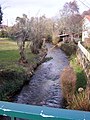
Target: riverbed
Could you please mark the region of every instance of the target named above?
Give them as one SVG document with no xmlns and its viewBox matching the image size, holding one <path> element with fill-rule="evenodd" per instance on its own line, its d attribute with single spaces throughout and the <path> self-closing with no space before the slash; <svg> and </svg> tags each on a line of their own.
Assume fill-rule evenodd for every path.
<svg viewBox="0 0 90 120">
<path fill-rule="evenodd" d="M 62 108 L 62 99 L 63 99 L 62 95 L 62 91 L 60 83 L 60 76 L 62 71 L 65 67 L 69 65 L 69 63 L 67 57 L 62 50 L 59 49 L 61 48 L 53 48 L 53 45 L 49 44 L 46 44 L 46 46 L 48 50 L 46 58 L 50 58 L 50 60 L 41 64 L 36 70 L 34 74 L 30 79 L 30 80 L 29 84 L 25 85 L 20 92 L 16 97 L 15 102 L 20 103 L 34 105 L 46 106 L 51 107 Z"/>
</svg>

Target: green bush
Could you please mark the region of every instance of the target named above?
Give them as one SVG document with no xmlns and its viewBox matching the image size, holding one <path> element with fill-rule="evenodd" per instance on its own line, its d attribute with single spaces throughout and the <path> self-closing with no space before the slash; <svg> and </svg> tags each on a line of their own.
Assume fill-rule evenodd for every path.
<svg viewBox="0 0 90 120">
<path fill-rule="evenodd" d="M 5 38 L 3 37 L 8 37 L 8 35 L 7 31 L 1 30 L 0 33 L 0 37 Z"/>
<path fill-rule="evenodd" d="M 8 100 L 8 96 L 12 96 L 15 92 L 19 90 L 23 84 L 27 79 L 27 78 L 24 73 L 19 73 L 16 71 L 17 72 L 13 71 L 0 71 L 0 100 Z"/>
<path fill-rule="evenodd" d="M 52 42 L 52 36 L 51 35 L 47 35 L 46 40 L 48 42 Z"/>
</svg>

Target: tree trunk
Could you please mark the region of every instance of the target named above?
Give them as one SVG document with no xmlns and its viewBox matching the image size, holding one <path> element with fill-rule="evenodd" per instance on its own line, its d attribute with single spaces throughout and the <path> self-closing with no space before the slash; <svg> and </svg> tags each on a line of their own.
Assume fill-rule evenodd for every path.
<svg viewBox="0 0 90 120">
<path fill-rule="evenodd" d="M 20 41 L 20 43 L 18 42 L 19 49 L 20 57 L 19 62 L 20 64 L 24 64 L 27 63 L 26 57 L 24 52 L 25 50 L 25 41 Z"/>
</svg>

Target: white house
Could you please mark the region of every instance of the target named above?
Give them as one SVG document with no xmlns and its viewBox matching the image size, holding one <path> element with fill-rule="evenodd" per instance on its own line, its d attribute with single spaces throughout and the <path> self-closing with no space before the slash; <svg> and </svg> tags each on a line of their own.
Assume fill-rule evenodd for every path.
<svg viewBox="0 0 90 120">
<path fill-rule="evenodd" d="M 84 40 L 90 38 L 90 16 L 88 15 L 86 15 L 83 20 L 82 31 L 82 41 L 86 41 Z"/>
</svg>

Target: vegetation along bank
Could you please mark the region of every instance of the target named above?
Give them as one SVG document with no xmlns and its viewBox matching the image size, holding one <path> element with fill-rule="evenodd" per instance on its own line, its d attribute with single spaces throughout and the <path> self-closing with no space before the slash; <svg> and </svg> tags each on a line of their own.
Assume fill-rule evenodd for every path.
<svg viewBox="0 0 90 120">
<path fill-rule="evenodd" d="M 64 42 L 62 46 L 61 44 L 61 49 L 66 53 L 69 59 L 70 63 L 70 67 L 66 67 L 63 71 L 61 77 L 62 81 L 61 82 L 63 94 L 63 96 L 66 102 L 63 104 L 65 104 L 65 108 L 72 109 L 84 110 L 88 111 L 90 110 L 89 97 L 89 92 L 87 88 L 87 78 L 83 68 L 82 67 L 79 63 L 76 55 L 77 49 L 77 44 L 76 46 L 74 42 L 72 45 L 72 42 L 67 43 L 69 44 L 65 43 Z M 69 50 L 66 48 L 69 47 Z M 63 46 L 65 47 L 62 47 Z"/>
<path fill-rule="evenodd" d="M 8 38 L 0 38 L 0 100 L 9 100 L 7 101 L 11 100 L 10 98 L 14 95 L 16 91 L 20 90 L 23 85 L 27 82 L 28 82 L 34 71 L 37 66 L 43 61 L 46 54 L 46 52 L 42 54 L 42 53 L 37 54 L 33 54 L 30 50 L 31 49 L 26 48 L 25 53 L 26 57 L 27 55 L 27 59 L 28 63 L 24 64 L 25 63 L 19 63 L 20 56 L 17 44 L 16 42 Z"/>
</svg>

